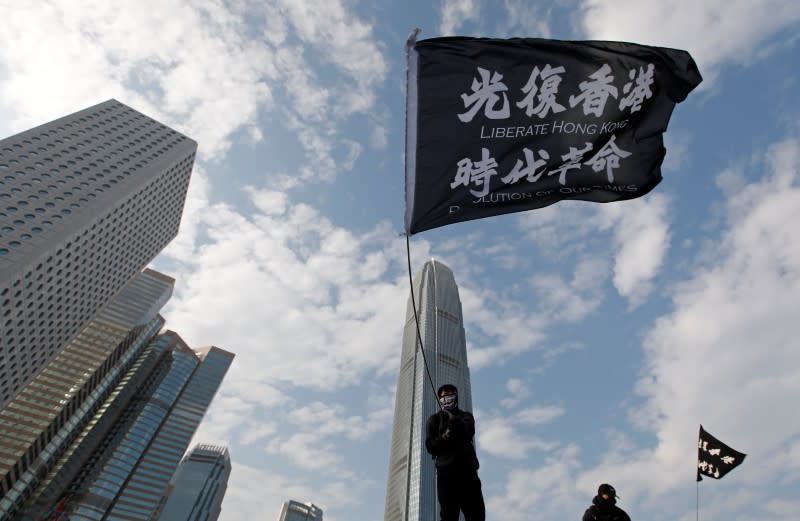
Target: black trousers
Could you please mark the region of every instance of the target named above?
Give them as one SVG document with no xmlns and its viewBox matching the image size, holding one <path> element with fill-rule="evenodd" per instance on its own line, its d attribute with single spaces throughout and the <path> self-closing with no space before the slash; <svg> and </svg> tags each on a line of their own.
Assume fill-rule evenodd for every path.
<svg viewBox="0 0 800 521">
<path fill-rule="evenodd" d="M 485 509 L 480 480 L 475 470 L 447 469 L 437 469 L 437 494 L 440 507 L 440 521 L 458 521 L 460 512 L 464 513 L 465 521 L 485 521 Z"/>
</svg>

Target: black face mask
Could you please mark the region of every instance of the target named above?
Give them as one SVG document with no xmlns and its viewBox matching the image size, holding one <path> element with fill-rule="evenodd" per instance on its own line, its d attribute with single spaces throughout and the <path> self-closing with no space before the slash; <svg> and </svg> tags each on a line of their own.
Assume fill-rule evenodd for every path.
<svg viewBox="0 0 800 521">
<path fill-rule="evenodd" d="M 457 408 L 458 402 L 458 398 L 457 394 L 450 394 L 440 397 L 439 400 L 440 404 L 444 410 L 452 410 Z"/>
</svg>

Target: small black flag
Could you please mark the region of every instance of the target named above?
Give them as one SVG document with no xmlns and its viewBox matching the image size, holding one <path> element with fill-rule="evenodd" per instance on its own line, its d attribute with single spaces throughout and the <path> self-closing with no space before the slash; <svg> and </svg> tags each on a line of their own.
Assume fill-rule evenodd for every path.
<svg viewBox="0 0 800 521">
<path fill-rule="evenodd" d="M 705 431 L 701 424 L 700 428 L 698 446 L 698 458 L 697 481 L 702 481 L 701 475 L 705 475 L 716 479 L 720 479 L 734 468 L 743 462 L 747 454 L 738 452 L 720 441 L 710 434 Z"/>
</svg>

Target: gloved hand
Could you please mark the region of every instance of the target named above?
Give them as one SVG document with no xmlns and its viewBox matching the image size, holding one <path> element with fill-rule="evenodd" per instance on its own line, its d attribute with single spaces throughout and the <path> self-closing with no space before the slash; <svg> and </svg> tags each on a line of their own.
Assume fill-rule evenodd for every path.
<svg viewBox="0 0 800 521">
<path fill-rule="evenodd" d="M 461 439 L 465 437 L 467 432 L 466 426 L 463 420 L 459 417 L 453 416 L 449 424 L 447 429 L 451 431 L 451 438 Z"/>
</svg>

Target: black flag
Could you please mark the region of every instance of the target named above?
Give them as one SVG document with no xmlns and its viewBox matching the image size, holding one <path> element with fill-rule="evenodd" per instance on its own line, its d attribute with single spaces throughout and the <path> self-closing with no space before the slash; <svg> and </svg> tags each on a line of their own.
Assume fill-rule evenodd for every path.
<svg viewBox="0 0 800 521">
<path fill-rule="evenodd" d="M 713 436 L 706 432 L 701 425 L 700 428 L 698 446 L 698 458 L 697 481 L 702 481 L 701 474 L 718 479 L 720 479 L 734 468 L 742 463 L 746 455 L 735 450 L 718 440 Z"/>
<path fill-rule="evenodd" d="M 415 35 L 408 42 L 405 230 L 410 234 L 453 223 L 546 206 L 567 198 L 606 203 L 645 195 L 661 181 L 660 166 L 665 154 L 662 138 L 675 104 L 683 100 L 703 80 L 694 61 L 686 51 L 618 42 L 450 37 L 414 41 Z"/>
</svg>

